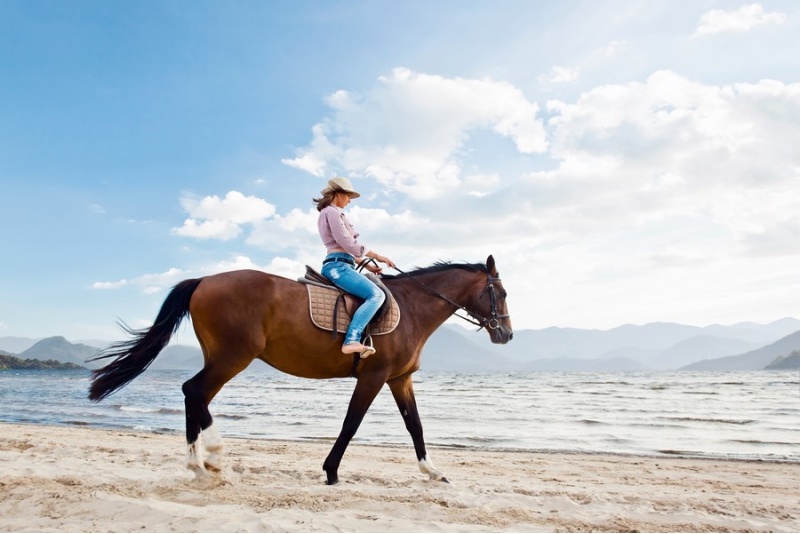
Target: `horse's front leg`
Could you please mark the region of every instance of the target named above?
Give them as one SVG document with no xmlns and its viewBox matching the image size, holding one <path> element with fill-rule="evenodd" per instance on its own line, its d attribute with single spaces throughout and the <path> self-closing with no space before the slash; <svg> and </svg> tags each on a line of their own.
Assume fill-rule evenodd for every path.
<svg viewBox="0 0 800 534">
<path fill-rule="evenodd" d="M 447 478 L 441 471 L 437 470 L 428 456 L 423 436 L 423 430 L 415 399 L 411 373 L 392 380 L 388 382 L 397 405 L 404 420 L 405 425 L 412 438 L 418 461 L 418 465 L 421 472 L 429 476 L 430 480 L 449 482 Z"/>
<path fill-rule="evenodd" d="M 359 376 L 349 404 L 348 410 L 343 423 L 342 429 L 328 456 L 324 462 L 323 468 L 327 476 L 326 484 L 331 485 L 338 483 L 338 468 L 347 447 L 360 425 L 366 412 L 385 383 L 385 377 L 371 376 Z"/>
</svg>

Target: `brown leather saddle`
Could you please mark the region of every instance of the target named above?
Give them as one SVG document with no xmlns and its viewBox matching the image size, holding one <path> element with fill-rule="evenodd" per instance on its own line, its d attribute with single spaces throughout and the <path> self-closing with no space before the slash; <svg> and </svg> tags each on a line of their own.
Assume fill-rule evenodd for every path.
<svg viewBox="0 0 800 534">
<path fill-rule="evenodd" d="M 334 285 L 324 276 L 307 265 L 305 276 L 297 280 L 306 285 L 308 294 L 310 319 L 315 326 L 324 330 L 332 332 L 334 337 L 339 333 L 345 333 L 356 310 L 364 301 L 358 297 L 345 293 Z M 365 335 L 378 335 L 387 334 L 395 330 L 400 320 L 400 311 L 396 301 L 389 290 L 378 277 L 371 273 L 365 272 L 364 274 L 384 292 L 386 296 L 385 301 L 365 330 Z"/>
</svg>

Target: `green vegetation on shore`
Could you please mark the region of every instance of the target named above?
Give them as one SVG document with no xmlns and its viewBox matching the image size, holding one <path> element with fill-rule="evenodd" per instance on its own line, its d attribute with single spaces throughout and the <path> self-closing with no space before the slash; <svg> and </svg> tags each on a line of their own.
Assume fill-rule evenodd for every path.
<svg viewBox="0 0 800 534">
<path fill-rule="evenodd" d="M 17 370 L 21 369 L 32 370 L 68 370 L 85 369 L 85 367 L 72 363 L 65 363 L 52 359 L 45 360 L 31 359 L 25 359 L 10 355 L 0 354 L 0 370 Z"/>
</svg>

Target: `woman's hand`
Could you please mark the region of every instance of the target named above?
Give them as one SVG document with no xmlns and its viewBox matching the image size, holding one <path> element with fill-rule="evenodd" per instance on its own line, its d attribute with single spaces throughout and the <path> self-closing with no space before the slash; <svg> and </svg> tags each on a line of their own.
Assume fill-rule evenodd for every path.
<svg viewBox="0 0 800 534">
<path fill-rule="evenodd" d="M 385 256 L 383 256 L 371 250 L 365 255 L 368 257 L 385 264 L 391 268 L 395 268 L 395 264 L 392 260 Z"/>
<path fill-rule="evenodd" d="M 375 259 L 380 262 L 385 264 L 389 267 L 391 268 L 395 268 L 395 265 L 393 261 L 387 257 L 377 254 L 376 255 L 374 259 Z"/>
<path fill-rule="evenodd" d="M 366 269 L 372 273 L 377 275 L 381 275 L 382 274 L 382 270 L 380 266 L 373 262 L 370 262 L 365 265 Z"/>
</svg>

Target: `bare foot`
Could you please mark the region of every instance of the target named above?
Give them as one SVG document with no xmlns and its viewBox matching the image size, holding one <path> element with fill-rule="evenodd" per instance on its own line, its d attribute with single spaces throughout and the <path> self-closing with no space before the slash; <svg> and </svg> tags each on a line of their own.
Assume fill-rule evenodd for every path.
<svg viewBox="0 0 800 534">
<path fill-rule="evenodd" d="M 342 346 L 342 353 L 347 354 L 359 353 L 362 359 L 367 357 L 375 353 L 376 351 L 373 347 L 367 346 L 360 343 L 351 343 Z"/>
<path fill-rule="evenodd" d="M 350 343 L 342 346 L 341 353 L 347 354 L 358 353 L 362 352 L 368 348 L 360 343 Z"/>
</svg>

